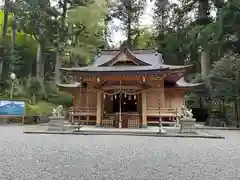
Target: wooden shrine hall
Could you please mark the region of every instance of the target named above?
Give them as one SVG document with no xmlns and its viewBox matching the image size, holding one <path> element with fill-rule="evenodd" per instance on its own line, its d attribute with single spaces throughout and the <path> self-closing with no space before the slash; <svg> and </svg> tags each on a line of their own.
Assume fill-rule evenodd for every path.
<svg viewBox="0 0 240 180">
<path fill-rule="evenodd" d="M 93 64 L 85 67 L 61 68 L 74 78 L 74 83 L 70 84 L 58 84 L 60 89 L 69 93 L 74 97 L 73 107 L 69 108 L 69 115 L 72 122 L 79 122 L 82 124 L 94 125 L 104 127 L 129 128 L 145 128 L 149 125 L 157 124 L 160 118 L 163 124 L 177 124 L 179 116 L 181 116 L 181 108 L 184 103 L 184 93 L 191 88 L 195 86 L 195 84 L 188 83 L 182 78 L 192 65 L 179 66 L 165 65 L 161 55 L 154 50 L 130 50 L 127 46 L 122 45 L 119 50 L 104 50 L 95 57 Z"/>
</svg>

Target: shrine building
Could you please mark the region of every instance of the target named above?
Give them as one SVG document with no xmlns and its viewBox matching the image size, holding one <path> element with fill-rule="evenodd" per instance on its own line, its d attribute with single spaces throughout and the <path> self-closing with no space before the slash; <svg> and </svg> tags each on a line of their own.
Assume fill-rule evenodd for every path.
<svg viewBox="0 0 240 180">
<path fill-rule="evenodd" d="M 184 80 L 185 73 L 190 69 L 192 65 L 165 65 L 161 55 L 155 50 L 130 50 L 127 46 L 122 45 L 119 50 L 104 50 L 96 56 L 92 64 L 88 66 L 84 67 L 62 68 L 63 71 L 72 76 L 74 80 L 74 84 L 58 84 L 60 89 L 69 93 L 74 97 L 73 106 L 69 110 L 69 115 L 72 122 L 79 122 L 82 124 L 95 125 L 99 127 L 134 128 L 146 128 L 147 126 L 157 124 L 160 119 L 163 124 L 177 124 L 178 120 L 181 115 L 181 108 L 184 103 L 184 93 L 196 85 L 188 82 Z"/>
</svg>

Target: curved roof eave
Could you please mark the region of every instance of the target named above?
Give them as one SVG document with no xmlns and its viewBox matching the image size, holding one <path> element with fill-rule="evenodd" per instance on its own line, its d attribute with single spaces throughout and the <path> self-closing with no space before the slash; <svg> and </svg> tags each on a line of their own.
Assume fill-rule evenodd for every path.
<svg viewBox="0 0 240 180">
<path fill-rule="evenodd" d="M 181 69 L 192 68 L 193 66 L 193 64 L 187 65 L 169 65 L 163 64 L 160 66 L 167 68 L 169 68 L 171 70 L 176 70 Z"/>
<path fill-rule="evenodd" d="M 68 84 L 57 84 L 58 87 L 65 88 L 77 88 L 81 86 L 82 85 L 78 82 L 74 82 L 76 83 Z"/>
<path fill-rule="evenodd" d="M 94 74 L 104 75 L 105 74 L 139 74 L 144 73 L 153 74 L 158 73 L 165 72 L 169 70 L 168 68 L 163 69 L 159 68 L 161 69 L 152 69 L 144 70 L 146 69 L 140 70 L 126 70 L 116 71 L 118 70 L 114 71 L 93 71 L 89 70 L 91 71 L 81 70 L 70 70 L 66 69 L 64 70 L 70 72 L 74 73 L 91 74 L 91 75 Z"/>
<path fill-rule="evenodd" d="M 65 71 L 82 72 L 109 72 L 114 71 L 112 72 L 125 71 L 135 71 L 133 72 L 140 71 L 146 71 L 163 70 L 176 70 L 190 68 L 194 65 L 189 65 L 179 66 L 167 65 L 163 64 L 159 67 L 147 66 L 137 66 L 137 68 L 133 66 L 134 67 L 129 66 L 125 67 L 96 67 L 90 66 L 74 68 L 61 68 L 61 70 Z M 122 70 L 118 70 L 118 68 L 120 69 Z"/>
<path fill-rule="evenodd" d="M 205 83 L 190 83 L 185 81 L 184 77 L 181 78 L 181 79 L 176 82 L 177 87 L 184 87 L 189 88 L 199 86 Z"/>
</svg>

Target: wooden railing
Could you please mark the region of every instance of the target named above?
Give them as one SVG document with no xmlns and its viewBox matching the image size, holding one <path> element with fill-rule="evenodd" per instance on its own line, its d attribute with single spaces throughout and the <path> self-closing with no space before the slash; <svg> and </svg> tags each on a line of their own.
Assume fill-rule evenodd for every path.
<svg viewBox="0 0 240 180">
<path fill-rule="evenodd" d="M 102 127 L 110 128 L 114 127 L 114 120 L 112 119 L 105 118 L 103 119 L 102 120 Z"/>
<path fill-rule="evenodd" d="M 181 110 L 178 108 L 159 108 L 161 109 L 157 108 L 147 108 L 147 116 L 164 116 L 162 117 L 166 116 L 164 117 L 173 116 L 181 116 L 182 114 Z"/>
<path fill-rule="evenodd" d="M 114 127 L 118 127 L 118 121 L 119 117 L 116 113 L 112 113 L 112 114 L 107 113 L 102 116 L 102 120 L 101 122 L 103 127 L 107 127 L 109 128 Z"/>
<path fill-rule="evenodd" d="M 140 127 L 141 115 L 136 113 L 121 113 L 122 127 L 123 128 L 138 128 Z M 102 122 L 102 126 L 105 127 L 114 127 L 118 128 L 119 126 L 119 114 L 117 113 L 115 114 L 107 114 L 103 117 Z"/>
<path fill-rule="evenodd" d="M 69 110 L 69 114 L 72 115 L 84 115 L 82 116 L 87 115 L 96 115 L 97 108 L 95 107 L 87 107 L 73 106 L 75 107 L 70 107 Z"/>
<path fill-rule="evenodd" d="M 70 107 L 69 110 L 69 121 L 73 123 L 88 124 L 86 125 L 92 124 L 96 124 L 96 118 L 97 111 L 96 107 L 89 107 L 73 106 L 75 107 Z M 92 117 L 96 117 L 93 119 L 90 117 Z"/>
<path fill-rule="evenodd" d="M 157 123 L 159 117 L 160 119 L 160 117 L 165 121 L 166 119 L 166 123 L 173 123 L 177 122 L 177 121 L 182 114 L 181 110 L 176 108 L 160 108 L 162 109 L 154 108 L 147 108 L 147 112 L 146 113 L 147 117 L 151 117 L 152 120 L 148 120 L 148 123 Z M 95 107 L 86 107 L 77 106 L 69 108 L 69 121 L 74 122 L 78 121 L 85 122 L 86 120 L 86 124 L 89 124 L 92 120 L 91 116 L 92 117 L 96 116 L 97 112 L 97 108 Z M 127 128 L 136 128 L 140 127 L 141 121 L 141 115 L 136 113 L 137 114 L 131 113 L 123 113 L 121 114 L 122 120 L 122 127 Z M 103 127 L 118 127 L 119 121 L 119 115 L 115 114 L 103 114 L 101 118 L 102 120 L 101 122 Z M 96 122 L 96 119 L 92 121 Z M 154 119 L 157 118 L 156 120 Z"/>
<path fill-rule="evenodd" d="M 140 126 L 141 115 L 137 114 L 131 114 L 128 116 L 127 123 L 128 123 L 127 126 L 129 128 L 139 128 Z"/>
<path fill-rule="evenodd" d="M 147 110 L 148 124 L 158 124 L 159 122 L 159 118 L 161 118 L 162 122 L 162 124 L 177 125 L 178 127 L 180 117 L 182 116 L 182 112 L 180 108 L 160 108 L 162 109 L 154 108 L 148 108 Z"/>
</svg>

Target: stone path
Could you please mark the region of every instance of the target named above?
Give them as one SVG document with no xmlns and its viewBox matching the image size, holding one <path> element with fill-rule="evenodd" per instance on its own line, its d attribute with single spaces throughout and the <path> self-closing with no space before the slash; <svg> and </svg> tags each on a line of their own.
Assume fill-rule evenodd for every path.
<svg viewBox="0 0 240 180">
<path fill-rule="evenodd" d="M 220 127 L 208 126 L 204 126 L 204 124 L 200 123 L 202 124 L 198 124 L 197 122 L 196 126 L 196 129 L 202 129 L 217 130 L 240 130 L 240 128 L 232 127 Z"/>
<path fill-rule="evenodd" d="M 221 139 L 225 137 L 217 135 L 211 134 L 207 132 L 199 130 L 196 134 L 185 134 L 179 133 L 179 128 L 177 127 L 164 127 L 162 133 L 159 133 L 159 128 L 157 127 L 149 127 L 145 129 L 128 129 L 108 128 L 101 128 L 94 126 L 83 126 L 83 127 L 79 129 L 81 130 L 68 128 L 64 131 L 60 131 L 54 130 L 48 131 L 49 128 L 46 126 L 37 126 L 30 127 L 32 126 L 28 127 L 24 130 L 24 133 L 29 134 L 60 134 L 71 135 L 69 134 L 76 135 L 121 135 L 138 136 L 142 136 L 163 137 L 178 137 L 199 138 L 217 138 Z"/>
<path fill-rule="evenodd" d="M 195 139 L 142 137 L 132 136 L 88 136 L 56 135 L 28 135 L 21 133 L 28 128 L 35 128 L 32 126 L 25 127 L 21 126 L 0 126 L 0 174 L 1 180 L 34 180 L 38 179 L 45 180 L 125 180 L 227 180 L 238 180 L 240 176 L 240 158 L 239 154 L 240 146 L 240 131 L 215 131 L 203 130 L 207 133 L 217 134 L 226 137 L 226 139 Z"/>
</svg>

